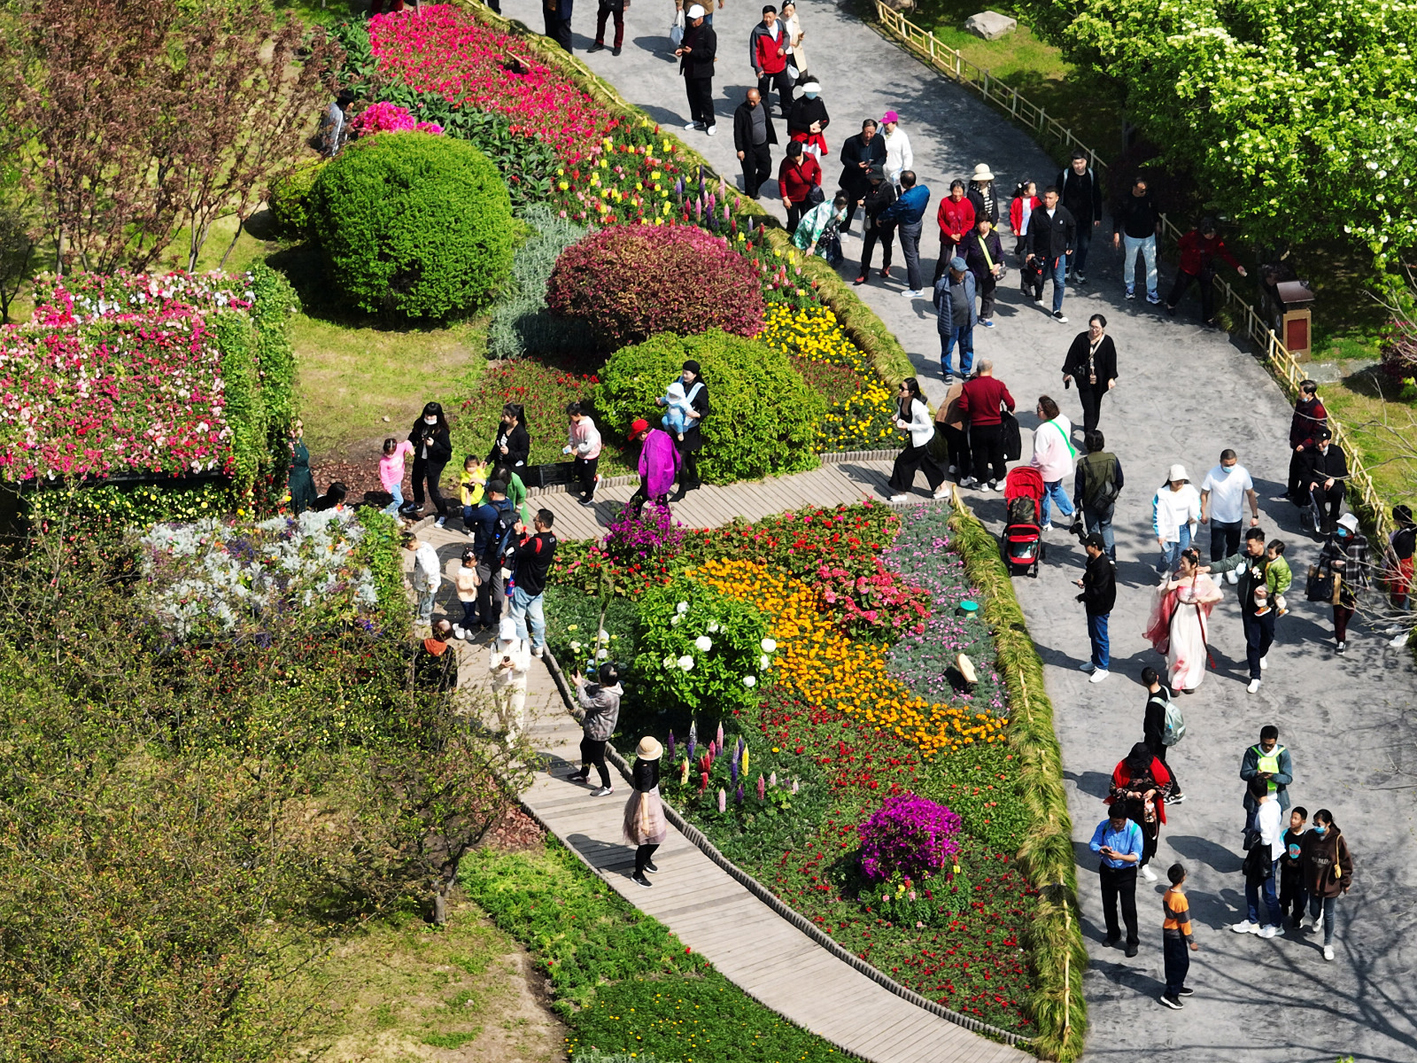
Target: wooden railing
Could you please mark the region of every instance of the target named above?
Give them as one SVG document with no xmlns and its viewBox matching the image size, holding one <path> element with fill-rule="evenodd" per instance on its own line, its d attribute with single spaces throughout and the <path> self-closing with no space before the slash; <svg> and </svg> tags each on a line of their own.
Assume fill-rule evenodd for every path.
<svg viewBox="0 0 1417 1063">
<path fill-rule="evenodd" d="M 959 51 L 940 42 L 931 31 L 920 28 L 880 0 L 875 0 L 877 18 L 884 31 L 943 75 L 971 90 L 1043 141 L 1053 141 L 1068 153 L 1082 151 L 1097 174 L 1105 178 L 1108 166 L 1095 149 L 1083 143 L 1070 129 L 1011 87 L 991 77 L 990 71 L 965 58 Z M 1217 274 L 1212 283 L 1223 305 L 1235 312 L 1244 331 L 1264 357 L 1292 400 L 1298 396 L 1300 382 L 1307 376 L 1296 359 L 1250 303 Z M 1348 454 L 1350 473 L 1348 484 L 1350 507 L 1355 500 L 1360 502 L 1378 535 L 1385 539 L 1391 528 L 1390 518 L 1368 472 L 1364 467 L 1351 437 L 1332 416 L 1327 420 L 1335 442 Z M 1178 242 L 1184 232 L 1163 215 L 1163 237 Z"/>
</svg>

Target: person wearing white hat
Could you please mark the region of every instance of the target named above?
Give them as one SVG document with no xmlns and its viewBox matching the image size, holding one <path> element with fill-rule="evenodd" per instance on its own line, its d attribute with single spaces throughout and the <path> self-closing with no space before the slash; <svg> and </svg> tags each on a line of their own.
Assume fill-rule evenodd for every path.
<svg viewBox="0 0 1417 1063">
<path fill-rule="evenodd" d="M 658 788 L 660 762 L 663 752 L 661 744 L 651 736 L 644 736 L 638 745 L 632 771 L 633 792 L 625 805 L 623 825 L 624 838 L 630 844 L 636 846 L 634 871 L 630 877 L 637 884 L 648 889 L 651 885 L 645 874 L 659 871 L 651 856 L 667 836 L 667 824 Z"/>
<path fill-rule="evenodd" d="M 706 11 L 703 6 L 694 3 L 687 12 L 688 23 L 682 40 L 675 53 L 680 59 L 680 71 L 685 80 L 691 120 L 686 126 L 686 130 L 702 129 L 709 135 L 715 135 L 712 82 L 717 43 L 715 30 L 705 22 Z"/>
<path fill-rule="evenodd" d="M 495 707 L 508 745 L 512 745 L 525 729 L 525 704 L 531 655 L 528 643 L 517 636 L 516 621 L 509 616 L 500 620 L 499 637 L 491 644 L 489 666 Z"/>
<path fill-rule="evenodd" d="M 1158 574 L 1167 575 L 1176 571 L 1180 555 L 1188 547 L 1197 528 L 1200 514 L 1200 494 L 1190 482 L 1184 466 L 1178 463 L 1171 466 L 1166 479 L 1153 497 L 1153 530 L 1161 550 L 1161 556 L 1156 568 Z"/>
<path fill-rule="evenodd" d="M 995 176 L 987 164 L 981 163 L 975 166 L 968 188 L 968 197 L 974 206 L 976 219 L 987 216 L 993 226 L 997 226 L 1000 214 L 997 196 L 994 187 Z"/>
<path fill-rule="evenodd" d="M 1320 552 L 1319 567 L 1328 569 L 1338 577 L 1336 597 L 1332 605 L 1336 654 L 1346 653 L 1348 624 L 1356 612 L 1358 593 L 1369 585 L 1372 569 L 1368 540 L 1361 532 L 1357 517 L 1349 512 L 1339 518 Z"/>
</svg>

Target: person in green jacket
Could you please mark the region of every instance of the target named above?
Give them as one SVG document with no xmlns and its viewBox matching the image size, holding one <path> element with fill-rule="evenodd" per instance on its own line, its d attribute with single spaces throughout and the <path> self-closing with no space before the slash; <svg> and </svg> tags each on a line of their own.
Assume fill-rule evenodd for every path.
<svg viewBox="0 0 1417 1063">
<path fill-rule="evenodd" d="M 524 483 L 521 479 L 509 466 L 498 465 L 493 470 L 490 480 L 499 480 L 507 485 L 507 497 L 511 502 L 514 509 L 519 513 L 523 524 L 530 526 L 532 522 L 532 514 L 526 503 L 528 492 Z"/>
<path fill-rule="evenodd" d="M 296 515 L 314 507 L 318 496 L 310 466 L 310 454 L 303 440 L 303 423 L 297 419 L 292 426 L 292 460 L 288 482 L 291 510 Z"/>
</svg>

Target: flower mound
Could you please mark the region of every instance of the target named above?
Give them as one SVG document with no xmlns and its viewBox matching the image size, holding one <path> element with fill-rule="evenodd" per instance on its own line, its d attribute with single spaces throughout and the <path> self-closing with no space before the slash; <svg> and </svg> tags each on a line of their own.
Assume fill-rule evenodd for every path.
<svg viewBox="0 0 1417 1063">
<path fill-rule="evenodd" d="M 961 818 L 947 807 L 908 792 L 889 797 L 874 814 L 857 828 L 862 844 L 861 869 L 868 879 L 879 881 L 898 873 L 917 879 L 941 871 L 960 851 L 959 834 L 962 827 Z"/>
<path fill-rule="evenodd" d="M 351 127 L 358 136 L 365 137 L 386 132 L 422 131 L 438 136 L 444 132 L 442 126 L 435 122 L 417 121 L 406 108 L 386 101 L 374 104 L 363 111 L 351 122 Z"/>
<path fill-rule="evenodd" d="M 568 248 L 560 257 L 548 283 L 546 303 L 553 314 L 586 320 L 603 350 L 612 350 L 643 341 L 655 333 L 698 334 L 714 328 L 749 338 L 762 330 L 764 304 L 755 266 L 720 239 L 692 226 L 627 225 L 603 230 Z"/>
</svg>

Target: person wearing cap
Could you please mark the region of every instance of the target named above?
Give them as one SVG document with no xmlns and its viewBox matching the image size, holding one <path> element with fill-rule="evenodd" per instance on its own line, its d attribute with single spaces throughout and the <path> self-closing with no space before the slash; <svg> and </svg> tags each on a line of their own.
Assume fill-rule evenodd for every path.
<svg viewBox="0 0 1417 1063">
<path fill-rule="evenodd" d="M 944 273 L 950 260 L 958 253 L 957 249 L 964 236 L 974 228 L 975 220 L 974 204 L 967 198 L 965 183 L 959 179 L 951 183 L 949 196 L 942 200 L 936 216 L 940 231 L 940 251 L 932 283 L 937 282 Z"/>
<path fill-rule="evenodd" d="M 964 257 L 956 256 L 951 260 L 948 270 L 935 284 L 933 301 L 937 312 L 937 330 L 940 336 L 942 376 L 946 386 L 954 382 L 951 360 L 954 349 L 957 343 L 960 351 L 960 376 L 967 378 L 974 368 L 973 329 L 977 321 L 975 310 L 976 280 L 974 274 L 969 271 Z"/>
<path fill-rule="evenodd" d="M 644 736 L 639 743 L 631 773 L 633 792 L 624 807 L 623 834 L 626 841 L 635 847 L 635 867 L 630 879 L 646 889 L 652 886 L 645 873 L 655 873 L 659 870 L 652 860 L 653 854 L 667 837 L 668 826 L 658 788 L 660 761 L 663 751 L 661 744 L 651 736 Z"/>
<path fill-rule="evenodd" d="M 520 542 L 516 549 L 516 578 L 511 599 L 510 618 L 514 623 L 517 638 L 528 640 L 528 620 L 530 624 L 530 653 L 539 659 L 543 657 L 546 640 L 546 628 L 543 597 L 549 574 L 559 543 L 552 530 L 555 518 L 551 510 L 543 508 L 537 511 L 533 523 L 533 532 L 529 534 L 524 524 L 519 524 L 516 529 Z"/>
<path fill-rule="evenodd" d="M 1346 457 L 1341 447 L 1332 442 L 1330 431 L 1325 425 L 1314 432 L 1313 446 L 1306 451 L 1302 484 L 1310 500 L 1310 514 L 1315 534 L 1331 534 L 1342 507 L 1345 483 L 1349 475 Z"/>
<path fill-rule="evenodd" d="M 457 654 L 450 645 L 452 626 L 448 620 L 440 619 L 431 628 L 429 637 L 422 640 L 415 655 L 413 666 L 414 687 L 429 693 L 441 693 L 454 690 L 458 687 L 459 669 Z"/>
<path fill-rule="evenodd" d="M 513 745 L 525 729 L 525 706 L 531 655 L 530 649 L 524 637 L 518 635 L 518 622 L 508 615 L 500 621 L 498 637 L 490 647 L 489 668 L 494 703 L 507 746 Z"/>
<path fill-rule="evenodd" d="M 736 108 L 733 117 L 735 150 L 742 167 L 745 194 L 750 198 L 757 199 L 762 185 L 772 174 L 771 145 L 778 143 L 774 125 L 766 107 L 761 105 L 761 95 L 755 87 L 746 91 L 744 102 Z"/>
<path fill-rule="evenodd" d="M 1274 640 L 1276 611 L 1268 606 L 1268 570 L 1270 562 L 1266 549 L 1266 538 L 1262 528 L 1252 527 L 1245 532 L 1244 548 L 1221 560 L 1212 559 L 1211 565 L 1201 568 L 1202 573 L 1235 575 L 1228 581 L 1236 585 L 1246 643 L 1249 678 L 1248 693 L 1257 693 L 1262 681 L 1262 670 L 1267 667 L 1267 655 Z"/>
<path fill-rule="evenodd" d="M 702 429 L 703 420 L 711 411 L 707 381 L 702 380 L 702 370 L 697 360 L 689 359 L 682 364 L 681 380 L 686 391 L 686 400 L 691 408 L 686 414 L 690 421 L 684 432 L 683 439 L 678 445 L 680 460 L 678 491 L 670 498 L 671 503 L 680 501 L 688 491 L 701 487 L 698 464 L 704 444 Z M 663 404 L 663 397 L 655 399 L 657 404 Z"/>
<path fill-rule="evenodd" d="M 714 135 L 715 123 L 712 82 L 717 43 L 714 28 L 705 23 L 705 8 L 695 3 L 687 11 L 688 23 L 682 40 L 675 53 L 680 59 L 680 71 L 685 80 L 691 119 L 685 130 L 701 129 L 708 135 Z"/>
<path fill-rule="evenodd" d="M 869 172 L 874 168 L 883 170 L 886 158 L 885 142 L 877 135 L 878 125 L 872 118 L 862 122 L 861 132 L 845 141 L 840 152 L 843 169 L 840 186 L 848 201 L 842 232 L 849 232 L 856 210 L 869 191 Z"/>
<path fill-rule="evenodd" d="M 992 225 L 997 225 L 1000 213 L 997 197 L 993 184 L 995 177 L 987 164 L 979 163 L 974 169 L 967 191 L 968 198 L 975 209 L 976 223 L 980 217 L 988 217 Z"/>
<path fill-rule="evenodd" d="M 597 16 L 597 25 L 595 42 L 587 51 L 592 52 L 603 50 L 605 46 L 604 40 L 607 22 L 613 15 L 615 31 L 612 55 L 617 57 L 621 55 L 624 36 L 625 20 L 625 12 L 630 5 L 630 0 L 599 0 Z"/>
<path fill-rule="evenodd" d="M 896 224 L 907 271 L 907 286 L 900 296 L 912 299 L 923 294 L 919 254 L 919 244 L 923 229 L 923 219 L 927 211 L 931 193 L 928 186 L 917 183 L 917 176 L 913 170 L 907 169 L 900 174 L 901 190 L 896 202 L 881 212 L 877 219 L 878 228 L 890 222 Z"/>
<path fill-rule="evenodd" d="M 977 215 L 975 226 L 960 245 L 960 252 L 975 280 L 975 287 L 980 299 L 978 321 L 984 328 L 995 328 L 993 317 L 995 307 L 997 282 L 1004 272 L 1004 251 L 1001 239 L 994 230 L 994 222 L 986 215 Z"/>
<path fill-rule="evenodd" d="M 860 265 L 860 272 L 854 283 L 858 285 L 866 283 L 869 277 L 874 250 L 879 241 L 882 245 L 882 263 L 880 273 L 882 279 L 889 278 L 892 259 L 892 245 L 895 233 L 895 223 L 878 224 L 881 214 L 894 203 L 897 197 L 894 186 L 879 168 L 872 168 L 867 174 L 869 189 L 861 203 L 865 218 L 863 225 L 863 243 Z"/>
<path fill-rule="evenodd" d="M 820 85 L 814 80 L 809 80 L 803 87 L 803 95 L 794 102 L 789 113 L 787 127 L 790 139 L 803 143 L 804 153 L 819 159 L 829 154 L 824 132 L 831 122 L 825 102 L 820 98 Z"/>
<path fill-rule="evenodd" d="M 635 419 L 627 437 L 629 442 L 639 442 L 641 446 L 638 468 L 641 485 L 626 505 L 636 514 L 649 502 L 663 507 L 668 505 L 668 497 L 681 464 L 681 459 L 673 438 L 662 429 L 653 428 L 646 419 Z"/>
<path fill-rule="evenodd" d="M 1303 480 L 1307 458 L 1305 453 L 1314 446 L 1313 436 L 1318 429 L 1327 426 L 1327 411 L 1317 394 L 1318 384 L 1311 379 L 1304 379 L 1299 386 L 1300 394 L 1294 405 L 1289 436 L 1291 455 L 1286 496 L 1289 501 L 1302 508 L 1307 508 L 1310 502 Z"/>
<path fill-rule="evenodd" d="M 1082 539 L 1087 557 L 1084 575 L 1074 583 L 1081 591 L 1077 598 L 1085 607 L 1091 650 L 1090 660 L 1081 664 L 1080 669 L 1091 674 L 1090 683 L 1100 683 L 1109 676 L 1109 619 L 1116 600 L 1115 566 L 1106 553 L 1106 544 L 1100 534 L 1092 533 Z"/>
<path fill-rule="evenodd" d="M 1371 569 L 1368 540 L 1361 532 L 1357 517 L 1350 512 L 1339 518 L 1321 549 L 1318 563 L 1320 568 L 1326 568 L 1338 577 L 1337 593 L 1332 606 L 1336 654 L 1346 653 L 1348 625 L 1356 611 L 1359 592 L 1369 586 Z"/>
<path fill-rule="evenodd" d="M 573 0 L 542 0 L 545 28 L 545 35 L 553 39 L 567 53 L 572 53 L 572 32 L 571 28 Z"/>
<path fill-rule="evenodd" d="M 780 166 L 778 175 L 780 195 L 786 209 L 786 232 L 795 233 L 804 211 L 810 208 L 809 197 L 813 189 L 822 186 L 822 172 L 815 156 L 805 152 L 802 141 L 791 140 L 786 147 L 786 156 Z"/>
<path fill-rule="evenodd" d="M 506 600 L 506 567 L 515 547 L 515 526 L 518 521 L 516 510 L 506 495 L 507 485 L 502 481 L 494 479 L 487 483 L 485 501 L 474 512 L 474 549 L 477 559 L 478 595 L 478 609 L 481 630 L 494 630 L 503 614 Z"/>
<path fill-rule="evenodd" d="M 881 136 L 886 148 L 886 162 L 884 168 L 886 179 L 899 194 L 900 188 L 900 178 L 902 173 L 913 168 L 913 152 L 908 135 L 900 127 L 900 117 L 895 110 L 887 110 L 881 120 Z"/>
<path fill-rule="evenodd" d="M 605 756 L 606 745 L 615 730 L 623 694 L 617 667 L 608 662 L 599 666 L 595 673 L 597 682 L 592 682 L 588 674 L 578 672 L 574 678 L 578 703 L 583 711 L 582 727 L 583 735 L 580 745 L 582 768 L 567 775 L 569 780 L 586 784 L 592 765 L 597 769 L 601 787 L 592 796 L 610 796 L 613 790 Z"/>
<path fill-rule="evenodd" d="M 1085 269 L 1093 230 L 1102 224 L 1102 192 L 1100 179 L 1089 167 L 1087 155 L 1078 149 L 1071 153 L 1070 166 L 1060 172 L 1056 182 L 1062 204 L 1072 216 L 1076 224 L 1075 254 L 1070 261 L 1069 282 L 1080 284 L 1086 283 Z"/>
<path fill-rule="evenodd" d="M 762 7 L 762 20 L 750 31 L 749 46 L 750 64 L 758 77 L 757 88 L 766 107 L 770 90 L 775 84 L 779 97 L 779 110 L 781 117 L 788 118 L 793 104 L 793 79 L 787 74 L 787 57 L 790 45 L 786 29 L 778 20 L 776 6 L 769 4 Z"/>
<path fill-rule="evenodd" d="M 1200 496 L 1190 481 L 1184 466 L 1178 463 L 1171 466 L 1165 481 L 1152 498 L 1153 530 L 1161 551 L 1161 557 L 1155 568 L 1158 574 L 1165 575 L 1175 572 L 1182 552 L 1188 548 L 1197 529 L 1200 512 Z"/>
<path fill-rule="evenodd" d="M 1179 268 L 1173 285 L 1166 299 L 1165 308 L 1168 315 L 1175 316 L 1176 307 L 1191 283 L 1198 282 L 1200 290 L 1203 324 L 1214 327 L 1214 291 L 1212 282 L 1215 270 L 1215 261 L 1218 257 L 1237 271 L 1243 278 L 1248 272 L 1229 251 L 1219 236 L 1215 219 L 1207 217 L 1194 229 L 1182 236 L 1178 245 L 1180 256 Z"/>
<path fill-rule="evenodd" d="M 1029 221 L 1028 250 L 1025 260 L 1025 267 L 1042 268 L 1036 279 L 1036 288 L 1031 292 L 1034 303 L 1041 303 L 1044 281 L 1050 277 L 1053 285 L 1052 315 L 1059 323 L 1068 323 L 1062 310 L 1068 264 L 1073 256 L 1078 227 L 1071 213 L 1061 204 L 1058 189 L 1050 185 L 1044 192 L 1042 205 L 1035 209 Z"/>
</svg>

